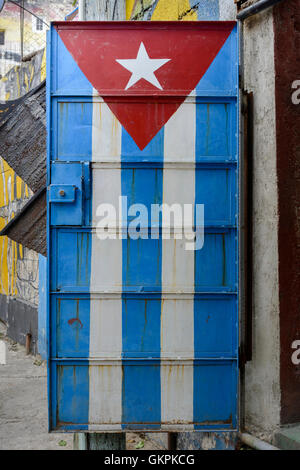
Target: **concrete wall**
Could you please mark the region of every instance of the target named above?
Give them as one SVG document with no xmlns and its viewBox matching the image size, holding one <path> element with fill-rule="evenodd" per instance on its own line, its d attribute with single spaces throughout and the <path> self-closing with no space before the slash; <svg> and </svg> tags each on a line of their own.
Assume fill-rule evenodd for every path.
<svg viewBox="0 0 300 470">
<path fill-rule="evenodd" d="M 276 131 L 275 98 L 274 43 L 273 20 L 273 13 L 270 9 L 262 13 L 254 16 L 244 22 L 244 86 L 247 91 L 254 91 L 254 146 L 253 157 L 254 161 L 253 202 L 253 263 L 253 360 L 246 365 L 245 386 L 245 415 L 247 429 L 257 434 L 261 433 L 269 438 L 279 425 L 280 421 L 280 393 L 279 370 L 280 351 L 279 338 L 278 256 L 278 206 L 276 160 Z"/>
</svg>

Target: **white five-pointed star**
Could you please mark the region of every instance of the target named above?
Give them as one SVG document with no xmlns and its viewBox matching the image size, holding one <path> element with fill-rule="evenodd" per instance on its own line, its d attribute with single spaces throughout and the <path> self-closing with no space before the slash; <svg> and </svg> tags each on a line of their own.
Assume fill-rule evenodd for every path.
<svg viewBox="0 0 300 470">
<path fill-rule="evenodd" d="M 171 59 L 150 59 L 143 43 L 141 42 L 138 53 L 136 59 L 115 59 L 119 64 L 131 72 L 133 72 L 126 86 L 125 91 L 136 83 L 142 78 L 149 82 L 156 87 L 161 90 L 163 89 L 156 77 L 154 72 Z"/>
</svg>

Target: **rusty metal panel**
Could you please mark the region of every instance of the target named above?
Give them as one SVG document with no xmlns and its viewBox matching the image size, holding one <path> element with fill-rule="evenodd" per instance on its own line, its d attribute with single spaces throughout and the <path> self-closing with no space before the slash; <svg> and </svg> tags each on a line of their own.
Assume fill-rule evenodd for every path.
<svg viewBox="0 0 300 470">
<path fill-rule="evenodd" d="M 237 428 L 238 318 L 238 77 L 237 32 L 236 22 L 136 22 L 53 23 L 48 39 L 48 207 L 49 397 L 51 430 L 118 431 L 129 429 L 174 431 L 187 430 L 233 430 Z"/>
</svg>

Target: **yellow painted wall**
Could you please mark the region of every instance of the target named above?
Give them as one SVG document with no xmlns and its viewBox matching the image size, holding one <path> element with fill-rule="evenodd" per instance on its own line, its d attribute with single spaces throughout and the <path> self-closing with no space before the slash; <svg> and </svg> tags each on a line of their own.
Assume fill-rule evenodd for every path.
<svg viewBox="0 0 300 470">
<path fill-rule="evenodd" d="M 20 42 L 20 27 L 19 18 L 15 17 L 11 17 L 5 16 L 3 12 L 0 16 L 0 30 L 5 30 L 5 42 Z"/>
<path fill-rule="evenodd" d="M 43 55 L 41 67 L 41 81 L 45 80 L 46 78 L 46 46 L 43 53 Z"/>
<path fill-rule="evenodd" d="M 170 21 L 174 20 L 175 21 L 179 19 L 183 14 L 191 9 L 189 0 L 160 0 L 157 5 L 152 16 L 151 20 L 165 20 Z M 183 20 L 191 21 L 192 20 L 197 21 L 197 12 L 192 10 L 187 14 L 184 15 Z"/>
<path fill-rule="evenodd" d="M 1 172 L 0 177 L 0 230 L 6 225 L 9 220 L 14 217 L 13 204 L 15 202 L 29 196 L 29 191 L 27 185 L 16 174 L 8 164 L 0 156 L 0 168 Z M 18 259 L 23 259 L 23 246 L 9 239 L 6 237 L 0 237 L 0 294 L 12 296 L 18 295 L 16 282 L 17 276 L 17 263 Z"/>
<path fill-rule="evenodd" d="M 197 12 L 191 9 L 191 6 L 189 0 L 159 0 L 156 6 L 152 15 L 151 20 L 156 20 L 175 21 L 182 18 L 182 20 L 189 21 L 197 21 Z M 130 19 L 138 15 L 144 10 L 154 4 L 154 0 L 126 0 L 126 19 Z"/>
<path fill-rule="evenodd" d="M 130 20 L 130 19 L 132 13 L 135 2 L 135 0 L 126 0 L 126 20 Z"/>
<path fill-rule="evenodd" d="M 33 52 L 37 53 L 28 61 L 19 63 L 19 57 L 10 56 L 13 60 L 6 59 L 2 61 L 0 85 L 0 100 L 5 101 L 14 100 L 26 94 L 46 78 L 46 31 L 36 32 L 33 27 L 35 20 L 31 15 L 25 12 L 24 17 L 23 55 Z M 0 237 L 0 295 L 19 298 L 36 306 L 38 301 L 38 254 L 31 250 L 5 237 Z M 0 155 L 0 230 L 8 223 L 21 208 L 32 193 L 25 183 L 4 160 L 5 155 Z M 21 50 L 20 17 L 20 9 L 7 2 L 0 15 L 0 30 L 5 30 L 5 44 L 0 46 L 0 50 L 20 54 Z M 53 19 L 63 19 L 65 15 L 73 9 L 72 1 L 51 3 L 45 0 L 36 3 L 38 14 L 48 22 Z"/>
<path fill-rule="evenodd" d="M 29 190 L 27 186 L 1 156 L 0 158 L 0 230 L 14 217 L 15 213 L 29 195 Z M 8 296 L 18 296 L 17 279 L 17 273 L 20 265 L 17 263 L 24 259 L 24 249 L 22 245 L 11 240 L 7 237 L 0 237 L 0 294 Z M 10 82 L 10 90 L 5 91 L 4 100 L 15 99 L 23 95 L 31 90 L 36 64 L 32 61 L 28 61 L 21 65 L 16 65 L 11 68 L 8 74 L 1 79 L 1 82 L 4 86 Z M 19 15 L 7 16 L 0 14 L 0 29 L 5 30 L 5 46 L 8 50 L 13 43 L 17 47 L 11 47 L 12 52 L 19 52 L 18 47 L 20 44 L 20 30 Z M 34 35 L 32 32 L 31 23 L 25 21 L 24 28 L 24 41 L 27 37 L 34 41 Z M 43 76 L 42 70 L 38 72 Z"/>
</svg>

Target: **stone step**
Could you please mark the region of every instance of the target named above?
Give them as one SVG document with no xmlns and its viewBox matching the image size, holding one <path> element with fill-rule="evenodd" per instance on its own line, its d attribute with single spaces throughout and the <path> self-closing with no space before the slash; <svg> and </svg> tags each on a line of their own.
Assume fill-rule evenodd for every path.
<svg viewBox="0 0 300 470">
<path fill-rule="evenodd" d="M 296 426 L 287 427 L 283 428 L 279 431 L 275 437 L 276 446 L 283 450 L 300 450 L 300 425 L 296 425 Z"/>
</svg>

